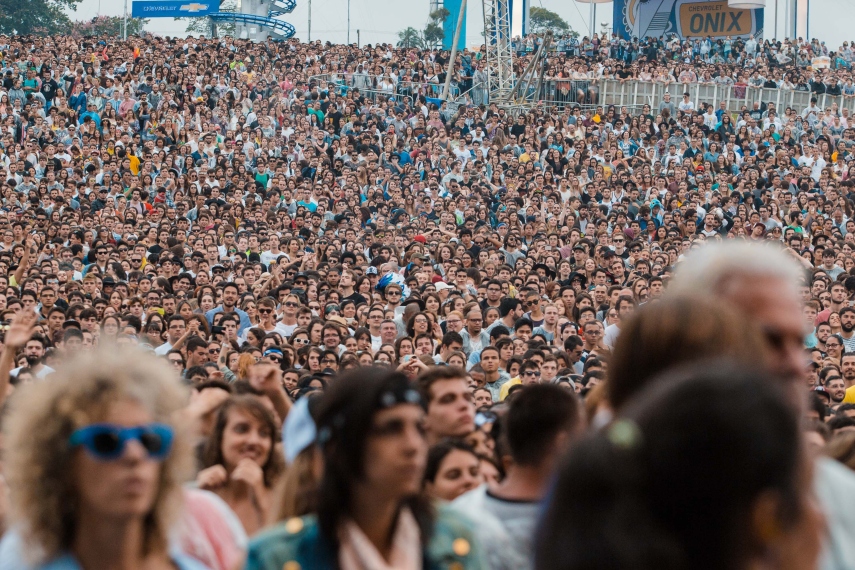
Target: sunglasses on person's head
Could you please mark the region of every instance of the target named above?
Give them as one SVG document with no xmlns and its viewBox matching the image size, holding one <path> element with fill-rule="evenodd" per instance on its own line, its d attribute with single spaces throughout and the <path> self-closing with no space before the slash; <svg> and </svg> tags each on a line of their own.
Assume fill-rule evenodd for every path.
<svg viewBox="0 0 855 570">
<path fill-rule="evenodd" d="M 167 425 L 155 423 L 132 427 L 125 427 L 106 423 L 89 425 L 73 432 L 69 439 L 69 446 L 74 447 L 81 446 L 94 458 L 101 461 L 111 461 L 117 459 L 123 455 L 127 443 L 132 440 L 138 441 L 146 451 L 150 459 L 159 461 L 165 459 L 171 451 L 174 435 L 172 428 Z"/>
</svg>

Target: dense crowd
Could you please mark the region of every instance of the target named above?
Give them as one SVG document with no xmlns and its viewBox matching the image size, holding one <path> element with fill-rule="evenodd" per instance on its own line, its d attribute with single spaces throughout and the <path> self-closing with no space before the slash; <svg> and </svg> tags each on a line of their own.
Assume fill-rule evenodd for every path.
<svg viewBox="0 0 855 570">
<path fill-rule="evenodd" d="M 516 115 L 472 89 L 473 104 L 451 105 L 416 84 L 443 84 L 448 54 L 438 50 L 193 38 L 0 38 L 0 298 L 4 489 L 0 490 L 0 569 L 41 568 L 385 569 L 390 568 L 688 569 L 754 567 L 843 570 L 855 566 L 855 533 L 850 504 L 855 494 L 855 447 L 855 126 L 845 108 L 776 109 L 771 101 L 740 109 L 671 92 L 635 114 L 610 105 L 538 105 Z M 826 48 L 818 42 L 692 41 L 598 42 L 585 40 L 549 57 L 549 70 L 594 80 L 611 74 L 628 81 L 659 75 L 671 82 L 715 81 L 843 94 L 852 85 L 847 44 L 827 71 L 805 64 Z M 479 53 L 463 51 L 455 67 L 460 91 L 489 73 Z M 589 85 L 579 100 L 597 96 Z"/>
<path fill-rule="evenodd" d="M 568 34 L 551 37 L 546 49 L 547 59 L 543 69 L 543 86 L 539 96 L 548 101 L 561 104 L 597 104 L 598 84 L 604 80 L 649 82 L 664 85 L 715 85 L 721 89 L 732 88 L 734 98 L 743 98 L 756 89 L 777 89 L 848 97 L 855 96 L 855 82 L 851 70 L 855 52 L 855 45 L 845 41 L 835 52 L 818 40 L 768 40 L 749 38 L 693 38 L 681 40 L 675 35 L 640 40 L 595 33 L 581 38 Z M 443 51 L 424 61 L 415 50 L 397 50 L 384 54 L 388 64 L 379 66 L 360 60 L 322 65 L 321 74 L 337 84 L 410 99 L 418 96 L 439 98 L 444 88 L 449 54 Z M 479 50 L 461 52 L 451 71 L 450 92 L 476 105 L 489 103 L 484 47 Z M 514 62 L 515 77 L 519 78 L 547 36 L 542 33 L 512 40 L 512 49 L 517 56 Z"/>
</svg>

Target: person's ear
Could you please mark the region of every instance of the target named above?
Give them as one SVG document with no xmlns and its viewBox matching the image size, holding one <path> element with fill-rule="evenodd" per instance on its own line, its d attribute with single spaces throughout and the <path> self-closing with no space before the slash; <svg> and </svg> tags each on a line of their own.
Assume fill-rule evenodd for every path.
<svg viewBox="0 0 855 570">
<path fill-rule="evenodd" d="M 780 520 L 783 505 L 780 494 L 773 491 L 767 491 L 760 494 L 752 504 L 749 515 L 751 540 L 758 552 L 765 552 L 770 545 L 779 540 L 783 533 L 783 529 Z"/>
</svg>

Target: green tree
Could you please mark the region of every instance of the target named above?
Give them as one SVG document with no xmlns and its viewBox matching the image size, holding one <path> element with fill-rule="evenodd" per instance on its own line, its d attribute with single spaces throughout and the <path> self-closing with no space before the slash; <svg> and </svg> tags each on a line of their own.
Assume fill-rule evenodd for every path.
<svg viewBox="0 0 855 570">
<path fill-rule="evenodd" d="M 442 42 L 445 34 L 442 25 L 431 22 L 426 27 L 423 33 L 424 40 L 426 45 L 425 47 L 432 47 Z"/>
<path fill-rule="evenodd" d="M 422 38 L 419 32 L 414 27 L 408 27 L 398 33 L 399 40 L 396 46 L 404 48 L 422 47 Z"/>
<path fill-rule="evenodd" d="M 74 11 L 81 0 L 0 0 L 0 33 L 7 34 L 38 34 L 45 35 L 67 32 L 70 21 L 65 11 Z"/>
<path fill-rule="evenodd" d="M 450 11 L 444 8 L 440 8 L 429 14 L 430 21 L 431 20 L 442 24 L 450 15 Z"/>
<path fill-rule="evenodd" d="M 78 36 L 85 35 L 98 36 L 108 36 L 116 38 L 123 38 L 124 26 L 124 21 L 122 16 L 99 16 L 89 20 L 72 22 L 70 26 L 70 34 Z M 145 26 L 150 20 L 138 18 L 128 18 L 127 23 L 127 36 L 135 36 L 143 35 Z"/>
<path fill-rule="evenodd" d="M 444 28 L 444 23 L 451 13 L 446 8 L 441 8 L 429 14 L 429 20 L 422 34 L 424 43 L 424 48 L 431 48 L 441 43 L 445 35 Z"/>
<path fill-rule="evenodd" d="M 188 22 L 186 33 L 200 34 L 211 37 L 212 32 L 214 36 L 234 36 L 236 28 L 233 22 L 222 21 L 214 23 L 207 15 L 202 17 L 184 18 L 175 18 L 175 20 L 183 20 Z M 233 0 L 227 0 L 219 5 L 218 12 L 237 12 L 237 3 Z"/>
<path fill-rule="evenodd" d="M 531 7 L 530 10 L 529 22 L 532 33 L 540 34 L 550 30 L 556 35 L 561 35 L 570 31 L 570 26 L 556 13 L 544 8 L 538 7 Z"/>
</svg>

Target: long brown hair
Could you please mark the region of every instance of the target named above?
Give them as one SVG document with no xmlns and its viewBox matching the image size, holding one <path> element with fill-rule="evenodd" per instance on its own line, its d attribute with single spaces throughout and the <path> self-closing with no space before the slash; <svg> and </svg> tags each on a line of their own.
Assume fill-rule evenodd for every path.
<svg viewBox="0 0 855 570">
<path fill-rule="evenodd" d="M 224 458 L 222 452 L 223 435 L 231 411 L 236 409 L 244 412 L 266 425 L 271 436 L 271 443 L 270 452 L 262 467 L 265 485 L 268 489 L 275 484 L 284 469 L 284 460 L 281 453 L 277 448 L 280 437 L 280 432 L 272 413 L 261 401 L 257 396 L 247 394 L 231 396 L 219 409 L 213 431 L 205 445 L 202 456 L 203 469 L 215 465 L 224 465 Z"/>
<path fill-rule="evenodd" d="M 321 474 L 316 471 L 322 470 L 323 463 L 319 449 L 313 444 L 298 454 L 293 463 L 287 466 L 274 491 L 270 510 L 268 523 L 273 524 L 294 517 L 303 516 L 314 512 L 317 504 L 317 495 Z"/>
</svg>

